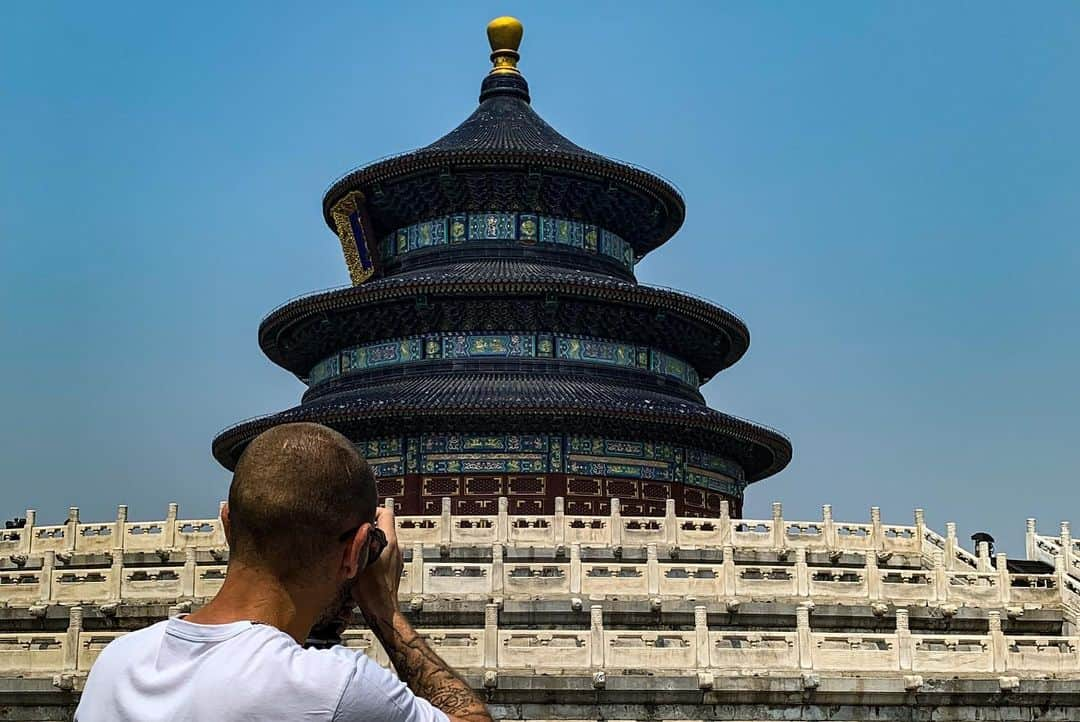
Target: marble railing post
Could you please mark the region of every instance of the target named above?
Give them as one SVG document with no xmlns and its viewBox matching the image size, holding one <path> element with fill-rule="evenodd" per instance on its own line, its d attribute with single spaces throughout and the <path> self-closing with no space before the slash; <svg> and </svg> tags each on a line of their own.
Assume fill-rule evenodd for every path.
<svg viewBox="0 0 1080 722">
<path fill-rule="evenodd" d="M 197 569 L 196 564 L 197 559 L 195 547 L 189 546 L 185 548 L 185 557 L 182 581 L 182 587 L 181 596 L 186 599 L 192 599 L 195 597 Z"/>
<path fill-rule="evenodd" d="M 836 547 L 837 543 L 835 525 L 831 504 L 824 504 L 822 507 L 822 535 L 824 544 L 826 549 L 831 551 Z"/>
<path fill-rule="evenodd" d="M 732 523 L 730 513 L 729 503 L 726 499 L 721 501 L 720 506 L 720 515 L 717 521 L 720 531 L 719 545 L 724 546 L 732 544 Z"/>
<path fill-rule="evenodd" d="M 800 547 L 795 550 L 796 557 L 795 566 L 797 595 L 801 597 L 806 597 L 810 595 L 810 589 L 809 570 L 807 562 L 807 549 Z"/>
<path fill-rule="evenodd" d="M 52 598 L 53 573 L 56 563 L 56 555 L 54 550 L 46 550 L 43 555 L 43 561 L 40 575 L 39 596 L 39 600 L 43 602 L 49 602 Z"/>
<path fill-rule="evenodd" d="M 989 546 L 988 542 L 983 541 L 977 543 L 976 547 L 977 555 L 977 571 L 984 572 L 988 572 L 992 570 L 992 566 L 990 558 Z"/>
<path fill-rule="evenodd" d="M 734 556 L 734 548 L 730 544 L 723 547 L 722 572 L 722 593 L 727 597 L 735 597 L 737 594 L 737 589 L 736 568 Z"/>
<path fill-rule="evenodd" d="M 64 533 L 64 547 L 66 551 L 71 552 L 75 550 L 76 544 L 78 537 L 79 511 L 79 507 L 73 506 L 69 508 Z"/>
<path fill-rule="evenodd" d="M 582 586 L 581 546 L 579 542 L 572 542 L 570 552 L 570 594 L 580 594 Z"/>
<path fill-rule="evenodd" d="M 498 605 L 493 603 L 485 604 L 484 629 L 483 665 L 486 670 L 497 670 L 498 666 L 499 635 L 498 624 Z"/>
<path fill-rule="evenodd" d="M 876 550 L 872 549 L 865 552 L 865 567 L 866 583 L 868 594 L 869 601 L 879 601 L 882 597 L 882 585 L 880 569 L 879 569 Z"/>
<path fill-rule="evenodd" d="M 809 618 L 810 607 L 804 603 L 798 606 L 796 610 L 797 640 L 797 650 L 800 670 L 809 670 L 813 668 L 813 643 Z"/>
<path fill-rule="evenodd" d="M 648 594 L 657 596 L 660 592 L 660 569 L 658 559 L 658 552 L 656 543 L 651 542 L 647 544 L 647 576 Z"/>
<path fill-rule="evenodd" d="M 504 588 L 504 571 L 503 544 L 496 542 L 492 544 L 491 586 L 493 595 L 502 595 Z"/>
<path fill-rule="evenodd" d="M 452 530 L 451 503 L 450 497 L 442 497 L 441 502 L 441 514 L 439 522 L 440 540 L 440 545 L 448 550 L 452 542 Z"/>
<path fill-rule="evenodd" d="M 909 611 L 905 608 L 896 608 L 895 613 L 896 626 L 897 646 L 899 661 L 899 666 L 901 671 L 910 671 L 913 667 L 913 644 L 909 627 Z"/>
<path fill-rule="evenodd" d="M 914 509 L 914 519 L 916 540 L 915 540 L 917 553 L 921 555 L 925 552 L 925 511 L 921 508 Z"/>
<path fill-rule="evenodd" d="M 122 548 L 116 547 L 112 551 L 112 555 L 109 579 L 109 601 L 114 602 L 119 602 L 122 598 L 122 591 L 124 575 L 124 553 Z"/>
<path fill-rule="evenodd" d="M 771 506 L 772 518 L 772 542 L 775 549 L 782 549 L 786 548 L 786 531 L 783 516 L 781 502 L 773 502 Z"/>
<path fill-rule="evenodd" d="M 590 664 L 593 669 L 603 669 L 605 653 L 604 634 L 602 611 L 602 605 L 592 605 L 590 609 L 590 637 L 591 655 Z"/>
<path fill-rule="evenodd" d="M 1008 605 L 1011 600 L 1011 577 L 1008 568 L 1008 562 L 1006 553 L 996 553 L 996 560 L 997 583 L 999 590 L 999 597 L 1000 603 L 1004 606 Z"/>
<path fill-rule="evenodd" d="M 1026 521 L 1025 546 L 1025 554 L 1027 560 L 1035 560 L 1037 556 L 1036 530 L 1037 522 L 1036 518 L 1028 518 Z"/>
<path fill-rule="evenodd" d="M 69 624 L 67 628 L 64 649 L 64 658 L 63 667 L 64 671 L 73 672 L 78 668 L 78 656 L 80 645 L 80 636 L 83 625 L 83 610 L 81 606 L 73 606 L 69 611 Z"/>
<path fill-rule="evenodd" d="M 214 531 L 211 536 L 210 545 L 217 547 L 228 547 L 228 542 L 225 535 L 224 526 L 222 520 L 222 514 L 226 505 L 226 501 L 219 501 L 219 507 L 217 516 L 217 520 L 214 526 Z"/>
<path fill-rule="evenodd" d="M 988 611 L 988 622 L 991 652 L 994 672 L 1002 672 L 1006 671 L 1008 648 L 1007 642 L 1002 630 L 1000 612 L 996 610 Z"/>
<path fill-rule="evenodd" d="M 699 670 L 704 670 L 711 666 L 710 661 L 709 633 L 707 619 L 707 608 L 703 605 L 695 605 L 694 611 L 696 658 L 696 664 Z"/>
<path fill-rule="evenodd" d="M 620 499 L 613 497 L 610 501 L 610 518 L 609 522 L 610 544 L 614 550 L 622 545 L 622 528 L 621 505 Z"/>
<path fill-rule="evenodd" d="M 412 546 L 412 557 L 410 561 L 409 575 L 411 578 L 411 593 L 415 596 L 422 595 L 427 582 L 425 572 L 423 546 L 422 542 L 414 542 Z"/>
<path fill-rule="evenodd" d="M 872 506 L 870 510 L 871 530 L 870 547 L 874 550 L 883 550 L 885 541 L 882 525 L 880 507 L 876 506 Z"/>
<path fill-rule="evenodd" d="M 118 505 L 116 519 L 113 526 L 113 547 L 122 551 L 127 542 L 126 533 L 126 526 L 128 518 L 128 509 L 127 505 Z"/>
<path fill-rule="evenodd" d="M 1065 558 L 1065 568 L 1070 571 L 1073 569 L 1074 559 L 1074 554 L 1071 536 L 1070 522 L 1063 520 L 1060 524 L 1060 532 L 1059 539 L 1062 551 Z"/>
<path fill-rule="evenodd" d="M 949 583 L 948 574 L 945 565 L 945 553 L 941 550 L 934 550 L 934 564 L 933 568 L 934 592 L 935 601 L 940 604 L 948 601 L 949 593 Z"/>
<path fill-rule="evenodd" d="M 33 540 L 35 535 L 36 515 L 36 510 L 32 509 L 26 509 L 26 521 L 20 535 L 19 554 L 29 556 L 33 550 Z"/>
<path fill-rule="evenodd" d="M 1065 565 L 1065 556 L 1061 553 L 1054 555 L 1054 564 L 1055 584 L 1059 591 L 1062 605 L 1067 608 L 1069 607 L 1069 591 L 1067 587 L 1067 569 Z"/>
<path fill-rule="evenodd" d="M 498 500 L 495 536 L 495 541 L 502 543 L 509 543 L 508 497 L 500 496 Z"/>
<path fill-rule="evenodd" d="M 557 549 L 564 546 L 566 542 L 567 522 L 565 516 L 565 502 L 564 497 L 555 497 L 554 504 L 554 517 L 553 521 L 554 529 L 554 544 Z"/>
<path fill-rule="evenodd" d="M 946 528 L 945 551 L 945 565 L 947 570 L 955 570 L 957 563 L 956 549 L 958 545 L 957 538 L 957 527 L 955 522 L 946 522 Z"/>
<path fill-rule="evenodd" d="M 178 503 L 174 502 L 170 502 L 167 508 L 167 512 L 163 530 L 163 548 L 167 550 L 175 549 L 176 545 L 177 520 L 179 515 Z"/>
<path fill-rule="evenodd" d="M 675 500 L 669 497 L 665 502 L 665 512 L 664 523 L 665 541 L 668 546 L 672 547 L 677 545 L 678 521 L 676 515 Z"/>
</svg>

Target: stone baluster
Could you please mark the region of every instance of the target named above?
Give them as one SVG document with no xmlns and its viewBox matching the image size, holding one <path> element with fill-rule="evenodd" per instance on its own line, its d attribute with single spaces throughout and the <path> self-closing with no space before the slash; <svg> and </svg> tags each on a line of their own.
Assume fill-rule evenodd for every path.
<svg viewBox="0 0 1080 722">
<path fill-rule="evenodd" d="M 991 652 L 994 672 L 1002 672 L 1006 671 L 1007 663 L 1008 645 L 1002 630 L 1001 616 L 999 610 L 988 611 L 988 622 Z"/>
<path fill-rule="evenodd" d="M 647 574 L 648 594 L 657 596 L 660 592 L 660 570 L 658 558 L 658 551 L 656 543 L 651 542 L 647 544 Z"/>
<path fill-rule="evenodd" d="M 508 517 L 509 511 L 508 498 L 504 496 L 499 496 L 498 501 L 495 535 L 495 541 L 500 543 L 509 544 L 509 521 Z"/>
<path fill-rule="evenodd" d="M 1054 556 L 1054 563 L 1055 585 L 1059 591 L 1062 607 L 1068 609 L 1070 606 L 1069 592 L 1066 586 L 1067 580 L 1067 569 L 1065 565 L 1065 558 L 1063 554 L 1059 553 Z"/>
<path fill-rule="evenodd" d="M 835 524 L 833 517 L 832 508 L 831 504 L 824 504 L 822 507 L 822 535 L 825 548 L 830 551 L 836 548 L 837 544 Z"/>
<path fill-rule="evenodd" d="M 915 548 L 917 553 L 921 556 L 925 550 L 925 511 L 921 508 L 916 508 L 914 511 L 915 537 Z"/>
<path fill-rule="evenodd" d="M 665 508 L 664 527 L 665 541 L 669 548 L 677 545 L 678 541 L 678 521 L 676 515 L 675 500 L 669 497 L 665 502 Z"/>
<path fill-rule="evenodd" d="M 65 524 L 64 537 L 64 547 L 67 552 L 71 552 L 75 551 L 78 538 L 79 512 L 79 507 L 73 506 L 68 509 L 68 516 Z"/>
<path fill-rule="evenodd" d="M 1062 551 L 1065 558 L 1065 568 L 1070 571 L 1074 569 L 1074 557 L 1073 546 L 1071 537 L 1070 522 L 1063 520 L 1060 524 L 1060 532 L 1059 539 Z"/>
<path fill-rule="evenodd" d="M 572 542 L 570 550 L 570 594 L 580 594 L 582 586 L 581 544 L 578 542 Z"/>
<path fill-rule="evenodd" d="M 872 549 L 865 552 L 865 566 L 866 584 L 868 595 L 868 599 L 872 602 L 881 600 L 882 596 L 882 582 L 881 573 L 878 564 L 877 551 Z"/>
<path fill-rule="evenodd" d="M 806 597 L 810 595 L 810 589 L 809 570 L 807 562 L 807 549 L 800 547 L 795 550 L 796 557 L 795 566 L 797 593 L 798 597 Z"/>
<path fill-rule="evenodd" d="M 499 635 L 498 622 L 499 605 L 493 603 L 485 604 L 483 663 L 485 670 L 498 670 Z"/>
<path fill-rule="evenodd" d="M 21 531 L 19 549 L 18 553 L 25 556 L 29 556 L 33 550 L 36 520 L 36 510 L 27 508 L 25 525 Z"/>
<path fill-rule="evenodd" d="M 422 542 L 417 541 L 412 544 L 412 557 L 410 561 L 409 577 L 411 577 L 410 591 L 413 596 L 423 595 L 427 581 L 427 577 L 425 573 L 424 555 Z"/>
<path fill-rule="evenodd" d="M 1036 540 L 1037 530 L 1037 520 L 1034 518 L 1028 518 L 1026 521 L 1025 546 L 1025 554 L 1027 560 L 1037 560 L 1037 544 Z"/>
<path fill-rule="evenodd" d="M 113 525 L 113 543 L 114 549 L 118 549 L 122 551 L 127 542 L 126 528 L 128 517 L 128 509 L 127 505 L 118 505 L 117 510 L 116 519 Z"/>
<path fill-rule="evenodd" d="M 772 543 L 774 548 L 779 549 L 783 549 L 787 547 L 786 531 L 784 522 L 781 502 L 773 502 L 771 506 L 772 518 Z"/>
<path fill-rule="evenodd" d="M 179 512 L 178 503 L 171 501 L 168 505 L 163 531 L 163 537 L 162 544 L 164 549 L 171 550 L 176 548 Z"/>
<path fill-rule="evenodd" d="M 796 610 L 797 647 L 799 668 L 803 670 L 809 670 L 813 668 L 813 643 L 810 624 L 810 606 L 804 603 L 798 606 Z"/>
<path fill-rule="evenodd" d="M 501 596 L 504 589 L 504 573 L 503 544 L 497 542 L 492 544 L 491 584 L 492 588 L 492 593 L 497 596 Z"/>
<path fill-rule="evenodd" d="M 184 550 L 185 556 L 182 580 L 182 586 L 181 597 L 187 599 L 194 599 L 196 594 L 197 568 L 196 564 L 197 560 L 196 547 L 188 545 Z"/>
<path fill-rule="evenodd" d="M 987 572 L 991 571 L 993 567 L 991 561 L 988 542 L 983 541 L 977 543 L 976 547 L 977 555 L 977 571 L 983 572 Z"/>
<path fill-rule="evenodd" d="M 66 632 L 63 668 L 67 672 L 75 672 L 78 668 L 78 656 L 80 648 L 80 637 L 83 626 L 83 610 L 81 606 L 73 606 L 69 611 L 69 623 Z"/>
<path fill-rule="evenodd" d="M 567 522 L 565 514 L 565 498 L 560 496 L 555 498 L 554 503 L 554 518 L 553 522 L 554 532 L 554 544 L 557 550 L 565 546 L 567 533 Z"/>
<path fill-rule="evenodd" d="M 118 547 L 113 547 L 109 577 L 109 601 L 114 602 L 120 602 L 122 597 L 124 574 L 124 553 L 122 548 Z"/>
<path fill-rule="evenodd" d="M 901 671 L 910 671 L 913 667 L 913 655 L 914 651 L 912 638 L 909 627 L 909 611 L 905 608 L 896 608 L 895 613 L 897 646 L 899 661 L 899 667 Z"/>
<path fill-rule="evenodd" d="M 732 544 L 732 521 L 730 515 L 729 501 L 725 499 L 720 502 L 720 513 L 719 518 L 716 523 L 719 525 L 720 533 L 720 538 L 717 543 L 721 546 Z"/>
<path fill-rule="evenodd" d="M 604 669 L 605 646 L 602 607 L 601 605 L 592 605 L 590 608 L 590 649 L 591 653 L 590 664 L 593 669 Z"/>
<path fill-rule="evenodd" d="M 1011 600 L 1011 577 L 1008 568 L 1008 562 L 1006 553 L 996 553 L 996 563 L 997 583 L 999 594 L 999 601 L 1002 606 L 1007 606 Z"/>
<path fill-rule="evenodd" d="M 610 518 L 609 522 L 610 544 L 613 549 L 618 549 L 622 544 L 622 530 L 621 503 L 619 498 L 612 498 L 610 501 Z"/>
<path fill-rule="evenodd" d="M 709 634 L 707 618 L 707 608 L 703 605 L 695 605 L 694 610 L 695 638 L 696 654 L 696 666 L 701 670 L 705 670 L 711 666 L 710 659 L 710 651 Z"/>
<path fill-rule="evenodd" d="M 52 598 L 53 574 L 56 564 L 56 555 L 54 550 L 46 550 L 43 554 L 43 560 L 40 574 L 39 601 L 48 603 Z"/>
<path fill-rule="evenodd" d="M 737 583 L 734 547 L 729 544 L 723 547 L 722 572 L 722 592 L 725 597 L 732 598 L 737 596 Z"/>
<path fill-rule="evenodd" d="M 442 497 L 441 502 L 441 516 L 439 521 L 440 541 L 440 546 L 448 551 L 452 543 L 452 532 L 451 501 L 450 497 Z"/>
<path fill-rule="evenodd" d="M 948 601 L 949 595 L 949 584 L 948 573 L 945 563 L 945 553 L 941 550 L 934 550 L 933 581 L 933 592 L 935 601 L 940 604 Z"/>
<path fill-rule="evenodd" d="M 872 506 L 870 510 L 871 529 L 870 546 L 871 550 L 883 550 L 885 542 L 881 518 L 881 511 L 879 506 Z"/>
<path fill-rule="evenodd" d="M 214 530 L 211 535 L 210 545 L 217 548 L 228 547 L 228 542 L 225 534 L 224 525 L 222 519 L 227 502 L 225 501 L 219 501 L 219 506 L 217 520 L 214 526 Z"/>
<path fill-rule="evenodd" d="M 954 570 L 957 565 L 957 549 L 958 545 L 957 536 L 957 526 L 955 522 L 946 522 L 946 528 L 945 551 L 945 561 L 946 569 L 950 571 Z"/>
</svg>

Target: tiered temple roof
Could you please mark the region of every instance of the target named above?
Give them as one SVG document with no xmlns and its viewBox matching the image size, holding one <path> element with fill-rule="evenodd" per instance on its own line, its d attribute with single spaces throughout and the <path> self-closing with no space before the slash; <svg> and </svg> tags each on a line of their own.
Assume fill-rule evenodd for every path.
<svg viewBox="0 0 1080 722">
<path fill-rule="evenodd" d="M 521 25 L 514 19 L 499 19 L 489 27 L 493 67 L 481 84 L 480 105 L 462 124 L 428 146 L 365 166 L 336 182 L 323 198 L 326 221 L 338 235 L 354 286 L 298 298 L 273 311 L 260 326 L 259 343 L 269 358 L 310 386 L 298 407 L 231 427 L 213 444 L 214 457 L 231 469 L 250 438 L 275 424 L 298 420 L 323 422 L 345 433 L 374 456 L 381 494 L 409 512 L 432 511 L 449 493 L 459 514 L 491 514 L 499 493 L 513 497 L 512 513 L 551 513 L 557 496 L 575 513 L 608 512 L 612 496 L 622 497 L 626 514 L 661 515 L 670 498 L 682 514 L 715 516 L 725 500 L 738 514 L 745 486 L 784 469 L 791 457 L 791 445 L 781 433 L 707 408 L 698 387 L 740 359 L 749 346 L 749 330 L 732 312 L 684 293 L 637 284 L 633 264 L 671 237 L 682 224 L 686 208 L 677 189 L 657 175 L 581 148 L 554 130 L 532 109 L 528 84 L 517 67 Z"/>
</svg>

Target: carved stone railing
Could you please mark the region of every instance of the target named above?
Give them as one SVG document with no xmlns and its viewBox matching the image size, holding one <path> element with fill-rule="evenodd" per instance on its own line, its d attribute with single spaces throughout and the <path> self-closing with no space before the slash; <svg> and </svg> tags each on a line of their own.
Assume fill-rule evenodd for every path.
<svg viewBox="0 0 1080 722">
<path fill-rule="evenodd" d="M 522 559 L 508 556 L 505 545 L 478 543 L 459 548 L 465 557 L 453 560 L 418 540 L 408 547 L 399 593 L 402 602 L 423 598 L 473 599 L 646 598 L 652 600 L 812 600 L 818 603 L 865 604 L 877 603 L 950 605 L 992 609 L 1032 606 L 1066 609 L 1071 614 L 1080 607 L 1079 584 L 1060 571 L 1049 574 L 1009 574 L 1005 554 L 998 555 L 996 566 L 987 571 L 946 569 L 940 552 L 932 569 L 886 564 L 877 552 L 846 553 L 843 563 L 831 564 L 824 557 L 810 564 L 807 549 L 799 548 L 770 562 L 737 562 L 735 547 L 727 546 L 707 559 L 684 561 L 662 553 L 659 544 L 646 543 L 643 558 L 632 559 L 612 553 L 583 559 L 583 544 L 575 542 L 555 556 Z M 189 546 L 180 554 L 153 557 L 150 564 L 142 554 L 125 564 L 125 553 L 82 557 L 46 551 L 39 562 L 26 560 L 21 567 L 0 567 L 0 604 L 15 606 L 166 602 L 210 599 L 221 587 L 227 570 L 226 553 L 212 555 Z"/>
<path fill-rule="evenodd" d="M 916 509 L 913 525 L 883 524 L 878 507 L 872 507 L 869 522 L 835 522 L 829 505 L 824 506 L 821 521 L 785 521 L 780 503 L 773 503 L 771 518 L 763 520 L 732 519 L 724 502 L 717 518 L 676 517 L 674 503 L 669 499 L 664 517 L 623 517 L 619 500 L 613 498 L 609 516 L 566 516 L 562 499 L 557 499 L 553 516 L 509 515 L 507 498 L 498 499 L 498 513 L 486 516 L 462 516 L 450 514 L 450 499 L 445 498 L 440 515 L 398 517 L 399 541 L 404 545 L 421 544 L 445 547 L 478 544 L 529 545 L 559 548 L 577 543 L 585 547 L 620 548 L 655 544 L 663 548 L 721 548 L 842 552 L 874 552 L 922 557 L 925 568 L 932 568 L 936 554 L 942 551 L 946 570 L 981 569 L 978 555 L 962 549 L 957 541 L 955 524 L 949 523 L 944 538 L 925 527 L 922 510 Z M 129 522 L 127 506 L 120 506 L 114 522 L 87 524 L 80 522 L 78 507 L 72 507 L 64 525 L 37 525 L 35 510 L 27 510 L 25 528 L 0 530 L 0 556 L 41 557 L 45 552 L 72 553 L 158 552 L 175 550 L 224 548 L 226 543 L 219 519 L 180 520 L 176 504 L 170 504 L 164 521 Z"/>
<path fill-rule="evenodd" d="M 1026 554 L 1028 559 L 1041 561 L 1054 566 L 1059 556 L 1063 561 L 1065 572 L 1080 582 L 1080 540 L 1072 539 L 1070 523 L 1066 521 L 1061 522 L 1058 536 L 1041 535 L 1036 532 L 1036 519 L 1028 519 L 1025 539 L 1026 545 Z"/>
<path fill-rule="evenodd" d="M 920 634 L 909 631 L 907 609 L 897 609 L 895 631 L 888 633 L 813 631 L 809 606 L 798 607 L 795 629 L 756 631 L 710 629 L 705 606 L 695 607 L 693 630 L 605 629 L 601 604 L 590 607 L 588 628 L 500 629 L 497 604 L 488 604 L 481 628 L 420 629 L 431 645 L 450 665 L 465 672 L 484 672 L 486 683 L 496 684 L 498 673 L 593 674 L 595 679 L 646 668 L 654 675 L 696 672 L 701 675 L 732 673 L 748 670 L 769 670 L 771 674 L 822 672 L 858 673 L 861 677 L 911 675 L 911 692 L 922 685 L 913 675 L 947 675 L 951 677 L 981 677 L 1006 674 L 1019 677 L 1055 676 L 1080 680 L 1080 636 L 1016 636 L 1003 634 L 999 614 L 991 611 L 987 634 Z M 115 631 L 84 631 L 81 607 L 73 607 L 66 633 L 0 633 L 0 676 L 85 675 L 105 645 L 123 633 Z M 344 644 L 387 664 L 387 656 L 368 629 L 349 629 L 343 636 Z"/>
</svg>

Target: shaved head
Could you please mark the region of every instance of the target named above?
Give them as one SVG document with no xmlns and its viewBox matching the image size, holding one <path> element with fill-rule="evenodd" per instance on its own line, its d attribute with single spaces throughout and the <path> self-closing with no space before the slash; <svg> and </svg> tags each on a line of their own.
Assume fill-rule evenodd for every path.
<svg viewBox="0 0 1080 722">
<path fill-rule="evenodd" d="M 368 465 L 348 439 L 330 428 L 312 423 L 290 423 L 268 429 L 250 442 L 237 463 L 229 493 L 230 554 L 242 563 L 266 569 L 285 581 L 295 580 L 329 555 L 338 536 L 349 529 L 373 520 L 377 503 L 375 480 Z"/>
</svg>

